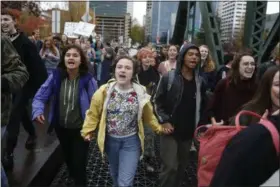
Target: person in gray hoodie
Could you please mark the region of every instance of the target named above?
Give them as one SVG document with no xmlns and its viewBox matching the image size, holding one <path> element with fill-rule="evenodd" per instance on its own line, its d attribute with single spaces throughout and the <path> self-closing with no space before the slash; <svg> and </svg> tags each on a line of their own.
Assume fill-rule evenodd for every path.
<svg viewBox="0 0 280 187">
<path fill-rule="evenodd" d="M 153 99 L 154 107 L 155 112 L 160 124 L 167 129 L 173 129 L 173 133 L 169 135 L 164 135 L 160 137 L 160 154 L 162 162 L 162 169 L 159 178 L 161 187 L 179 187 L 183 182 L 184 176 L 184 172 L 189 162 L 189 154 L 194 132 L 201 115 L 200 115 L 203 108 L 206 89 L 205 81 L 203 79 L 199 74 L 198 67 L 200 60 L 200 55 L 199 48 L 192 44 L 187 44 L 181 51 L 176 65 L 176 69 L 170 71 L 161 78 L 155 95 Z"/>
</svg>

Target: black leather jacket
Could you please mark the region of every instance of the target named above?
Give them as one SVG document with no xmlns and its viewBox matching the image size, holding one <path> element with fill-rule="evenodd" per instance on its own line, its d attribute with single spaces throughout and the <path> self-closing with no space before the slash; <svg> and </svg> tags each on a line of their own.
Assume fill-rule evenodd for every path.
<svg viewBox="0 0 280 187">
<path fill-rule="evenodd" d="M 158 85 L 157 90 L 153 98 L 154 111 L 158 119 L 159 123 L 163 124 L 168 122 L 171 123 L 173 115 L 182 98 L 184 87 L 184 81 L 181 73 L 181 69 L 183 60 L 177 61 L 176 70 L 169 71 L 166 75 L 162 76 Z M 197 90 L 196 95 L 197 99 L 196 104 L 196 123 L 198 123 L 200 117 L 205 105 L 205 101 L 206 87 L 205 82 L 202 77 L 198 75 L 198 70 L 194 70 L 196 84 Z M 181 58 L 178 59 L 183 59 L 184 55 L 188 49 L 192 48 L 196 48 L 196 46 L 192 45 L 191 46 L 187 46 L 182 50 L 180 54 Z M 172 73 L 175 74 L 170 89 L 168 87 L 169 82 L 168 78 Z"/>
</svg>

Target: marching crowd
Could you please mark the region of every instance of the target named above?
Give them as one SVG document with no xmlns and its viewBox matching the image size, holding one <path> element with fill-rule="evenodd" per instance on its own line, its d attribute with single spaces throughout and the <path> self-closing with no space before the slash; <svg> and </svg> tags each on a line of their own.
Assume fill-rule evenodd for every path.
<svg viewBox="0 0 280 187">
<path fill-rule="evenodd" d="M 163 46 L 159 53 L 153 45 L 149 44 L 140 48 L 135 56 L 129 56 L 127 49 L 120 47 L 113 47 L 108 43 L 102 43 L 99 36 L 87 38 L 83 37 L 72 39 L 65 35 L 49 37 L 41 41 L 39 31 L 34 31 L 33 35 L 28 37 L 16 28 L 16 17 L 8 10 L 2 10 L 1 15 L 2 36 L 1 41 L 1 102 L 2 106 L 1 119 L 2 135 L 6 132 L 7 139 L 2 159 L 1 186 L 9 186 L 4 171 L 13 169 L 14 152 L 17 142 L 21 123 L 29 135 L 25 145 L 27 150 L 34 150 L 37 137 L 33 121 L 39 124 L 49 123 L 48 133 L 55 132 L 61 146 L 70 177 L 75 182 L 75 186 L 87 186 L 86 169 L 89 143 L 92 139 L 96 140 L 103 158 L 108 159 L 110 171 L 114 186 L 124 187 L 132 186 L 139 161 L 144 160 L 147 172 L 159 172 L 159 187 L 178 187 L 183 184 L 184 172 L 190 160 L 190 151 L 200 151 L 199 144 L 195 141 L 194 132 L 199 126 L 207 124 L 222 126 L 236 125 L 236 115 L 243 110 L 251 111 L 262 116 L 264 120 L 270 121 L 279 133 L 280 129 L 279 118 L 279 68 L 280 54 L 277 48 L 272 52 L 271 61 L 259 67 L 249 50 L 242 50 L 226 54 L 224 58 L 225 65 L 218 68 L 212 58 L 209 49 L 206 45 L 199 46 L 186 42 L 181 47 L 174 45 Z M 240 124 L 247 127 L 231 139 L 225 149 L 209 183 L 210 186 L 259 186 L 268 180 L 273 173 L 279 170 L 279 150 L 275 149 L 273 140 L 268 130 L 259 124 L 259 119 L 253 116 L 240 116 Z M 161 167 L 160 171 L 156 171 L 151 162 L 154 156 L 155 134 L 159 134 Z M 27 107 L 32 100 L 32 113 L 30 118 Z M 44 116 L 48 110 L 48 119 Z"/>
</svg>

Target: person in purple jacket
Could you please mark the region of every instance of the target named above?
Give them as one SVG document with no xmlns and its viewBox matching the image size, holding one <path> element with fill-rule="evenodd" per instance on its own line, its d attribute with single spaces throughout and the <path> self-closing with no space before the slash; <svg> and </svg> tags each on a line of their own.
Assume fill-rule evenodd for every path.
<svg viewBox="0 0 280 187">
<path fill-rule="evenodd" d="M 86 110 L 89 109 L 91 98 L 97 89 L 97 83 L 89 71 L 87 59 L 81 48 L 73 45 L 65 48 L 62 54 L 61 62 L 56 70 L 50 75 L 46 81 L 40 88 L 33 99 L 32 108 L 32 119 L 40 124 L 44 124 L 45 120 L 44 114 L 46 103 L 51 100 L 51 106 L 48 122 L 54 129 L 60 142 L 66 164 L 68 168 L 70 179 L 74 180 L 76 186 L 86 186 L 86 173 L 87 155 L 89 143 L 84 141 L 80 134 L 84 119 Z"/>
</svg>

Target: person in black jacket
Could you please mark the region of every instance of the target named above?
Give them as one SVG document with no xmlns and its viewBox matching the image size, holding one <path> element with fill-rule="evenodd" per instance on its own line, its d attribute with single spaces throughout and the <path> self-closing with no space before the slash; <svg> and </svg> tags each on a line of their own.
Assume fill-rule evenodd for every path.
<svg viewBox="0 0 280 187">
<path fill-rule="evenodd" d="M 102 85 L 108 82 L 112 77 L 112 69 L 113 63 L 115 59 L 116 54 L 115 53 L 113 49 L 114 48 L 109 47 L 105 47 L 105 51 L 104 58 L 102 62 L 101 81 L 100 79 L 99 85 Z"/>
<path fill-rule="evenodd" d="M 1 27 L 2 34 L 6 35 L 11 41 L 20 56 L 22 61 L 26 67 L 29 74 L 29 79 L 21 91 L 13 95 L 13 107 L 11 113 L 9 124 L 7 126 L 7 131 L 8 133 L 6 151 L 4 155 L 3 166 L 7 169 L 13 169 L 13 153 L 17 143 L 17 139 L 19 134 L 20 124 L 22 122 L 24 128 L 28 133 L 29 135 L 25 145 L 26 148 L 30 150 L 35 148 L 36 140 L 36 136 L 35 129 L 29 116 L 27 108 L 30 99 L 32 99 L 39 88 L 44 83 L 48 76 L 46 69 L 39 55 L 35 44 L 30 41 L 27 36 L 20 32 L 16 29 L 16 18 L 12 11 L 8 9 L 4 9 L 1 13 Z"/>
<path fill-rule="evenodd" d="M 274 146 L 270 132 L 263 125 L 257 124 L 252 124 L 244 130 L 243 130 L 230 140 L 223 153 L 220 161 L 217 167 L 213 178 L 211 182 L 211 187 L 223 187 L 252 186 L 260 186 L 270 178 L 279 168 L 279 157 L 276 152 L 275 146 Z M 275 126 L 280 134 L 280 125 L 279 110 L 272 115 L 267 118 L 275 125 Z"/>
<path fill-rule="evenodd" d="M 141 48 L 137 55 L 137 58 L 140 64 L 140 70 L 138 74 L 137 75 L 138 80 L 141 85 L 145 86 L 146 89 L 148 94 L 152 96 L 153 95 L 159 80 L 160 76 L 156 69 L 154 69 L 151 65 L 152 59 L 154 58 L 152 52 L 153 51 L 148 48 Z M 153 159 L 155 156 L 155 151 L 154 153 L 155 147 L 154 148 L 155 142 L 154 143 L 155 138 L 155 135 L 153 131 L 149 128 L 147 124 L 145 124 L 144 127 L 145 140 L 144 141 L 145 146 L 144 153 L 144 157 L 145 167 L 148 172 L 155 172 L 155 168 L 151 165 L 153 165 Z"/>
<path fill-rule="evenodd" d="M 190 148 L 192 144 L 193 134 L 200 117 L 201 109 L 203 108 L 206 89 L 205 83 L 200 75 L 199 76 L 198 66 L 200 62 L 200 54 L 199 49 L 196 45 L 189 44 L 182 49 L 178 60 L 176 64 L 176 70 L 171 70 L 160 79 L 158 87 L 153 99 L 154 107 L 155 112 L 160 124 L 165 128 L 170 129 L 175 129 L 171 135 L 164 135 L 160 137 L 160 152 L 162 163 L 162 171 L 159 176 L 161 187 L 179 187 L 183 182 L 185 169 L 189 161 L 189 156 Z"/>
<path fill-rule="evenodd" d="M 138 80 L 140 84 L 146 87 L 148 94 L 153 95 L 155 89 L 154 89 L 158 83 L 160 78 L 160 76 L 156 69 L 154 69 L 151 65 L 152 58 L 154 58 L 151 50 L 147 48 L 143 48 L 138 52 L 137 57 L 137 58 L 140 63 L 140 71 L 137 75 Z"/>
</svg>

